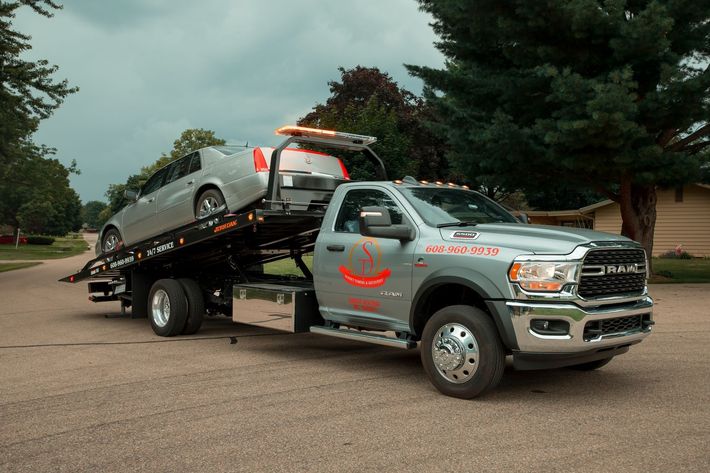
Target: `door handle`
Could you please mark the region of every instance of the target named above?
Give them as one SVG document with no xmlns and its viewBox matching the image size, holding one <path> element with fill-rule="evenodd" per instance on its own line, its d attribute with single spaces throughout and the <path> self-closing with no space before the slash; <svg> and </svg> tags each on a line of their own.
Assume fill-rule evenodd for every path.
<svg viewBox="0 0 710 473">
<path fill-rule="evenodd" d="M 191 180 L 187 182 L 186 185 L 188 186 L 193 184 L 194 182 L 194 180 Z"/>
<path fill-rule="evenodd" d="M 147 203 L 150 203 L 154 201 L 154 198 L 151 198 L 147 200 Z"/>
<path fill-rule="evenodd" d="M 327 245 L 327 249 L 328 251 L 339 252 L 343 252 L 345 248 L 344 245 Z"/>
</svg>

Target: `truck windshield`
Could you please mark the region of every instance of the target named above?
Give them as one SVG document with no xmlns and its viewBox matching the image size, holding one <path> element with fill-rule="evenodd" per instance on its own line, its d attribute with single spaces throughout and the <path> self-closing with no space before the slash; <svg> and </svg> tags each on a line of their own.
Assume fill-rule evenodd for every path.
<svg viewBox="0 0 710 473">
<path fill-rule="evenodd" d="M 493 223 L 519 223 L 517 219 L 507 212 L 503 207 L 479 193 L 462 189 L 423 187 L 400 187 L 401 192 L 416 209 L 426 223 L 432 226 L 438 226 L 463 222 L 472 224 Z"/>
</svg>

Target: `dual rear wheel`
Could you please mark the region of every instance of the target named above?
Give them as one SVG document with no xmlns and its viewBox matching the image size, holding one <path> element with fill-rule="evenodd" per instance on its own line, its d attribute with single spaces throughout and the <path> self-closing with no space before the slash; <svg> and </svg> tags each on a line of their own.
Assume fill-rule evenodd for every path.
<svg viewBox="0 0 710 473">
<path fill-rule="evenodd" d="M 148 315 L 153 330 L 157 335 L 167 337 L 178 335 L 187 335 L 196 333 L 200 328 L 204 315 L 204 299 L 202 291 L 196 281 L 189 279 L 159 279 L 152 286 L 148 298 Z"/>
</svg>

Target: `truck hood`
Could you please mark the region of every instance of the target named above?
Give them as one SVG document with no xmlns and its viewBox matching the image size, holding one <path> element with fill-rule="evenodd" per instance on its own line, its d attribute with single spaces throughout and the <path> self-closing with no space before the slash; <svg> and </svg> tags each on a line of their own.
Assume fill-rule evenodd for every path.
<svg viewBox="0 0 710 473">
<path fill-rule="evenodd" d="M 468 242 L 476 244 L 497 246 L 518 249 L 526 253 L 543 254 L 567 254 L 572 252 L 577 246 L 593 242 L 618 243 L 632 243 L 632 240 L 622 236 L 585 229 L 543 225 L 532 225 L 509 223 L 502 223 L 498 224 L 480 224 L 475 226 L 442 228 L 441 233 L 443 240 L 457 242 Z M 458 238 L 453 235 L 457 232 L 467 233 L 474 232 L 479 233 L 475 240 Z"/>
</svg>

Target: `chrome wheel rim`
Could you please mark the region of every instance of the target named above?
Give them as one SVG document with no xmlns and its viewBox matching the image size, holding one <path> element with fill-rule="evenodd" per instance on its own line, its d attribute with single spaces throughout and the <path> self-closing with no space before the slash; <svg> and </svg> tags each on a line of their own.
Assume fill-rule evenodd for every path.
<svg viewBox="0 0 710 473">
<path fill-rule="evenodd" d="M 163 327 L 167 324 L 170 317 L 170 301 L 167 294 L 164 290 L 160 289 L 154 293 L 151 305 L 151 312 L 154 323 L 159 327 Z"/>
<path fill-rule="evenodd" d="M 218 208 L 219 204 L 216 198 L 212 196 L 209 196 L 202 200 L 199 206 L 198 214 L 198 218 L 202 218 L 206 217 L 210 215 Z"/>
<path fill-rule="evenodd" d="M 112 233 L 104 240 L 104 252 L 107 252 L 112 251 L 116 249 L 118 245 L 120 240 L 116 234 Z"/>
<path fill-rule="evenodd" d="M 435 366 L 440 375 L 451 383 L 460 384 L 470 380 L 478 369 L 479 359 L 479 349 L 476 339 L 470 330 L 463 325 L 456 323 L 451 323 L 440 327 L 437 331 L 432 344 L 431 355 Z"/>
</svg>

